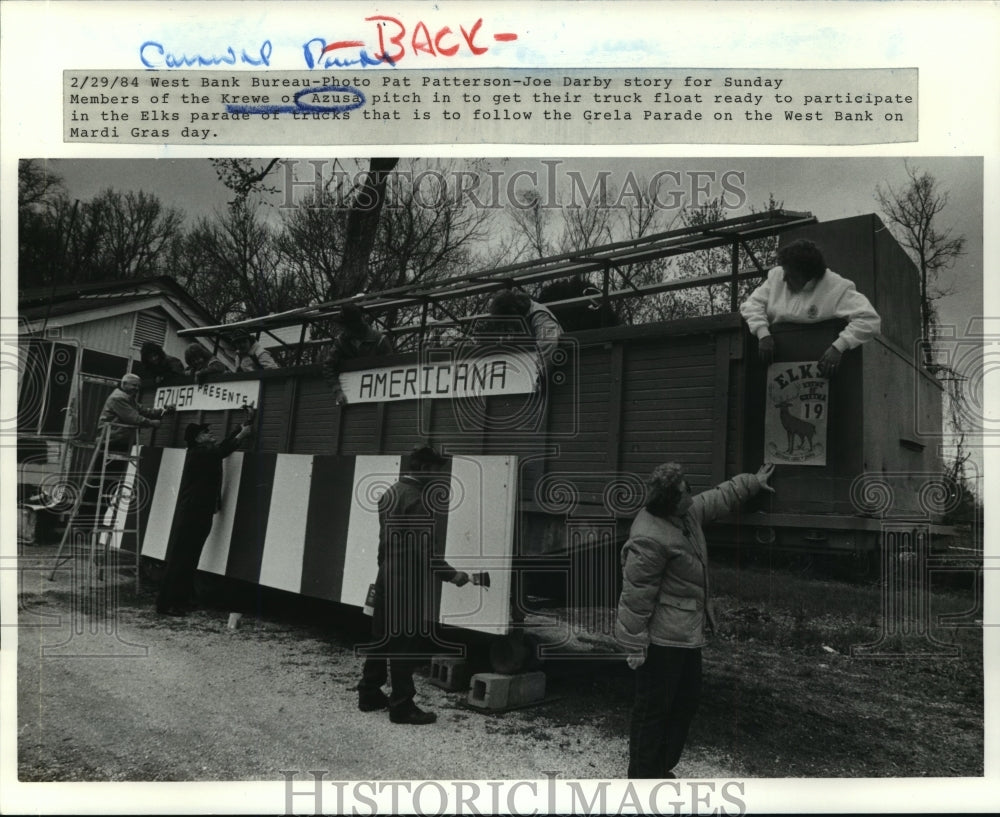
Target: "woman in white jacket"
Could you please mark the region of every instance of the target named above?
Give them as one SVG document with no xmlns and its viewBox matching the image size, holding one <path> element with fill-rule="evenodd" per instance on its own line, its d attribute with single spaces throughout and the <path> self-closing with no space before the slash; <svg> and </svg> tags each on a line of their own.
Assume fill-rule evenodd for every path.
<svg viewBox="0 0 1000 817">
<path fill-rule="evenodd" d="M 764 464 L 756 474 L 742 474 L 693 497 L 680 465 L 671 461 L 655 469 L 650 479 L 646 506 L 635 518 L 621 556 L 623 578 L 616 623 L 616 639 L 634 652 L 627 661 L 636 672 L 629 749 L 628 778 L 674 778 L 673 769 L 680 757 L 700 695 L 701 677 L 701 649 L 714 625 L 709 588 L 707 546 L 701 525 L 727 514 L 762 489 L 773 493 L 768 481 L 775 466 Z"/>
<path fill-rule="evenodd" d="M 813 242 L 801 239 L 789 243 L 778 250 L 779 266 L 770 270 L 766 279 L 741 306 L 740 310 L 752 334 L 758 338 L 760 359 L 767 365 L 773 360 L 774 341 L 769 328 L 776 323 L 812 323 L 838 318 L 848 321 L 847 325 L 818 361 L 819 374 L 827 376 L 835 375 L 844 351 L 858 347 L 881 330 L 880 317 L 866 297 L 858 292 L 853 282 L 828 269 L 821 251 Z"/>
</svg>

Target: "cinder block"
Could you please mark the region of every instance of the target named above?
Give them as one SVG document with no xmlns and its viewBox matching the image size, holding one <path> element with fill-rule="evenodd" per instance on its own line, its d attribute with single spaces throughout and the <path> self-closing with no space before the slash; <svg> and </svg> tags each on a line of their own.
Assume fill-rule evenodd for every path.
<svg viewBox="0 0 1000 817">
<path fill-rule="evenodd" d="M 479 673 L 472 676 L 472 684 L 468 700 L 469 705 L 477 708 L 493 710 L 503 710 L 535 703 L 545 698 L 545 674 L 539 671 L 512 675 L 496 673 Z"/>
<path fill-rule="evenodd" d="M 469 669 L 467 660 L 463 658 L 451 657 L 433 657 L 431 661 L 430 674 L 430 683 L 448 691 L 462 691 L 469 688 Z"/>
</svg>

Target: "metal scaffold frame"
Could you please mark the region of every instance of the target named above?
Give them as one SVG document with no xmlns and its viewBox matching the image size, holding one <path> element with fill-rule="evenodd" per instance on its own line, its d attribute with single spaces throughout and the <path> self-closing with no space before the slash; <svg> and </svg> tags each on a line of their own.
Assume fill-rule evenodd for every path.
<svg viewBox="0 0 1000 817">
<path fill-rule="evenodd" d="M 601 293 L 546 303 L 547 307 L 599 302 L 606 305 L 619 300 L 722 284 L 730 285 L 730 311 L 738 311 L 738 283 L 767 273 L 747 243 L 817 222 L 810 212 L 772 210 L 700 225 L 686 227 L 632 239 L 424 283 L 412 284 L 335 300 L 233 323 L 180 330 L 180 336 L 220 336 L 237 329 L 266 333 L 279 328 L 302 325 L 299 346 L 304 346 L 307 326 L 337 318 L 345 304 L 356 304 L 373 316 L 408 308 L 420 308 L 420 322 L 387 329 L 392 334 L 419 332 L 422 339 L 427 330 L 469 325 L 483 315 L 457 316 L 445 305 L 450 301 L 485 295 L 493 292 L 595 273 L 602 275 Z M 685 278 L 637 287 L 629 276 L 628 267 L 656 260 L 726 246 L 731 248 L 731 265 L 728 274 Z M 739 256 L 741 248 L 755 265 L 752 271 L 740 271 Z M 611 289 L 611 272 L 616 272 L 626 286 Z M 446 313 L 444 317 L 429 318 L 430 309 Z"/>
</svg>

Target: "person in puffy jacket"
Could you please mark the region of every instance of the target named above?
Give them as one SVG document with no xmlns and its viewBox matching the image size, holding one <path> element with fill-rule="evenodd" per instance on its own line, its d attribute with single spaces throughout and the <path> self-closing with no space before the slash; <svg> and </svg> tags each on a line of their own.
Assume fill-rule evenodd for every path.
<svg viewBox="0 0 1000 817">
<path fill-rule="evenodd" d="M 707 547 L 702 525 L 724 516 L 762 489 L 773 493 L 768 482 L 775 466 L 764 464 L 756 474 L 740 474 L 714 488 L 693 496 L 680 464 L 671 461 L 656 468 L 649 481 L 646 505 L 635 518 L 621 556 L 623 578 L 616 623 L 616 638 L 634 652 L 627 661 L 635 673 L 635 691 L 630 732 L 628 778 L 674 778 L 672 770 L 680 758 L 699 698 L 701 682 L 701 649 L 714 625 L 709 588 Z"/>
</svg>

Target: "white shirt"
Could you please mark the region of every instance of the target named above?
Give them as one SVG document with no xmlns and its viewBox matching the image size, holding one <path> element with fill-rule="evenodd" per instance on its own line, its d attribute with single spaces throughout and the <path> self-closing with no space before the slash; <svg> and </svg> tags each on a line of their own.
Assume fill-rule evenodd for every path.
<svg viewBox="0 0 1000 817">
<path fill-rule="evenodd" d="M 541 358 L 546 365 L 550 364 L 554 353 L 558 347 L 559 339 L 562 333 L 562 327 L 551 311 L 545 306 L 532 300 L 529 309 L 529 321 Z"/>
<path fill-rule="evenodd" d="M 259 342 L 254 342 L 245 356 L 237 352 L 237 356 L 236 371 L 255 371 L 263 369 L 273 369 L 279 367 L 269 352 L 261 346 Z"/>
<path fill-rule="evenodd" d="M 770 270 L 766 279 L 739 308 L 751 331 L 758 339 L 770 335 L 770 325 L 780 323 L 792 323 L 809 324 L 837 318 L 847 320 L 848 324 L 833 343 L 834 348 L 841 352 L 858 347 L 880 331 L 881 323 L 880 317 L 866 297 L 857 291 L 854 283 L 829 269 L 818 279 L 812 280 L 797 293 L 792 293 L 785 282 L 783 268 L 779 266 Z"/>
</svg>

